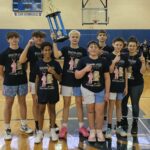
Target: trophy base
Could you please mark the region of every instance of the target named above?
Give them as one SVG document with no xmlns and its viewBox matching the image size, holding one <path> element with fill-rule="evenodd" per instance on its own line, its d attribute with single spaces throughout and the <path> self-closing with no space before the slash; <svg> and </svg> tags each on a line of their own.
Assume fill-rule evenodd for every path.
<svg viewBox="0 0 150 150">
<path fill-rule="evenodd" d="M 60 15 L 61 11 L 57 11 L 50 14 L 47 14 L 46 17 L 56 17 L 59 13 Z"/>
<path fill-rule="evenodd" d="M 68 39 L 70 37 L 66 36 L 62 36 L 62 37 L 55 39 L 54 38 L 54 42 L 62 42 Z"/>
</svg>

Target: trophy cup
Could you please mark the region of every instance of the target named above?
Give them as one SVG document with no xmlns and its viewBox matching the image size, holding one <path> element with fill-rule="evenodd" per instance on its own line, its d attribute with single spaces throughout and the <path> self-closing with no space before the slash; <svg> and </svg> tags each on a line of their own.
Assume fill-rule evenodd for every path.
<svg viewBox="0 0 150 150">
<path fill-rule="evenodd" d="M 51 13 L 47 15 L 46 16 L 47 19 L 49 24 L 51 33 L 54 33 L 56 37 L 55 36 L 54 42 L 62 42 L 68 39 L 68 36 L 65 28 L 64 27 L 63 22 L 61 16 L 61 12 L 59 11 L 54 11 L 52 3 L 52 0 L 49 0 L 49 7 L 52 13 Z"/>
</svg>

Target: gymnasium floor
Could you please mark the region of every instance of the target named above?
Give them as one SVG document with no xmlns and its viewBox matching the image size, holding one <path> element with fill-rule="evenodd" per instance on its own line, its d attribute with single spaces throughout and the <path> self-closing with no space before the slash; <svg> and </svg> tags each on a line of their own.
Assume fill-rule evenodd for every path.
<svg viewBox="0 0 150 150">
<path fill-rule="evenodd" d="M 78 146 L 82 147 L 86 150 L 141 150 L 150 150 L 150 95 L 150 73 L 148 72 L 144 75 L 145 81 L 145 87 L 140 103 L 141 113 L 140 111 L 139 128 L 139 132 L 138 136 L 137 136 L 132 137 L 131 133 L 130 135 L 130 130 L 129 128 L 128 137 L 126 138 L 122 138 L 114 134 L 112 140 L 106 141 L 106 143 L 104 144 L 95 143 L 93 144 L 89 144 L 86 139 L 78 135 L 78 121 L 77 123 L 75 104 L 73 98 L 70 111 L 69 126 L 69 132 L 67 137 L 67 141 L 60 140 L 57 142 L 52 142 L 50 141 L 48 132 L 49 121 L 47 112 L 46 111 L 45 118 L 44 129 L 45 135 L 42 144 L 35 144 L 34 146 L 34 137 L 33 135 L 29 136 L 23 134 L 19 132 L 20 123 L 19 122 L 19 110 L 17 102 L 17 99 L 16 99 L 13 107 L 11 127 L 12 129 L 13 137 L 12 141 L 9 141 L 5 142 L 3 138 L 3 130 L 4 132 L 3 119 L 4 98 L 2 95 L 0 91 L 0 150 L 55 150 L 78 150 Z M 29 93 L 27 96 L 28 119 L 28 123 L 30 127 L 34 127 L 34 122 L 31 109 L 32 107 L 32 101 L 31 96 Z M 62 113 L 62 108 L 63 104 L 62 97 L 61 97 L 60 101 L 57 105 L 57 124 L 60 125 Z M 131 126 L 131 116 L 132 110 L 130 104 L 129 105 L 129 117 L 128 119 Z M 87 119 L 85 114 L 85 121 L 87 125 Z M 115 118 L 113 118 L 114 123 L 115 125 Z M 1 92 L 1 87 L 0 85 L 0 90 Z M 86 110 L 85 113 L 86 115 Z"/>
</svg>

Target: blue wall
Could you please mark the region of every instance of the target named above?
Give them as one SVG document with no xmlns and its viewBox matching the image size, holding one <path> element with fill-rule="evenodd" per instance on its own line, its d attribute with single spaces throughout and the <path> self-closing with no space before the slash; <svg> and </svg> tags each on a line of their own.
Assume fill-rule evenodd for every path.
<svg viewBox="0 0 150 150">
<path fill-rule="evenodd" d="M 120 36 L 124 38 L 126 40 L 131 36 L 136 36 L 140 42 L 143 42 L 146 38 L 149 42 L 150 38 L 150 30 L 144 30 L 140 29 L 142 30 L 107 30 L 108 34 L 108 39 L 107 43 L 110 45 L 112 40 L 116 37 Z M 8 47 L 8 44 L 6 38 L 6 33 L 10 31 L 17 31 L 20 35 L 21 36 L 20 43 L 20 47 L 24 48 L 26 44 L 31 37 L 31 34 L 33 30 L 16 30 L 0 29 L 0 52 L 4 50 L 4 49 Z M 84 47 L 87 45 L 88 41 L 92 40 L 96 40 L 96 35 L 99 30 L 78 30 L 81 32 L 81 36 L 80 45 Z M 50 36 L 50 34 L 49 30 L 41 30 L 45 32 L 46 32 L 47 36 L 46 40 L 49 41 L 50 39 L 49 34 Z M 62 43 L 61 44 L 60 42 L 59 47 L 63 47 L 61 46 L 68 44 L 68 41 Z M 69 33 L 69 30 L 68 31 Z"/>
</svg>

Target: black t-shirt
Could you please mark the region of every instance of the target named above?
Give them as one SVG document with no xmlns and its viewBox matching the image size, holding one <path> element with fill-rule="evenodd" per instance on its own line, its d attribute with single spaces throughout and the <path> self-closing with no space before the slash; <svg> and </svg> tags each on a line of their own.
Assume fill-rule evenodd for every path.
<svg viewBox="0 0 150 150">
<path fill-rule="evenodd" d="M 111 47 L 107 45 L 103 48 L 101 49 L 105 52 L 104 53 L 108 54 L 113 52 L 113 47 Z"/>
<path fill-rule="evenodd" d="M 110 66 L 111 64 L 110 54 L 108 53 L 103 53 L 98 57 L 105 59 L 108 65 Z"/>
<path fill-rule="evenodd" d="M 27 82 L 26 67 L 26 63 L 22 64 L 19 63 L 19 58 L 23 50 L 22 48 L 17 48 L 19 49 L 14 50 L 10 48 L 7 48 L 6 50 L 1 53 L 0 58 L 0 65 L 4 66 L 4 83 L 3 83 L 4 85 L 13 86 L 22 84 L 26 84 Z"/>
<path fill-rule="evenodd" d="M 138 54 L 134 55 L 136 56 L 129 56 L 128 60 L 129 64 L 127 71 L 128 73 L 128 83 L 129 87 L 132 86 L 140 85 L 144 83 L 143 76 L 140 72 L 141 66 L 142 65 L 139 57 L 141 56 Z"/>
<path fill-rule="evenodd" d="M 114 72 L 112 73 L 110 73 L 111 81 L 111 85 L 110 92 L 117 92 L 117 93 L 119 92 L 123 92 L 125 87 L 125 70 L 128 66 L 128 57 L 125 56 L 127 55 L 121 54 L 120 57 L 120 61 L 115 65 Z M 116 56 L 116 55 L 112 53 L 111 55 L 110 53 L 110 58 L 112 62 Z"/>
<path fill-rule="evenodd" d="M 87 89 L 91 91 L 96 93 L 101 91 L 105 88 L 105 84 L 104 73 L 109 72 L 109 68 L 108 64 L 107 64 L 105 59 L 101 58 L 99 58 L 95 60 L 92 59 L 87 56 L 87 57 L 82 58 L 79 62 L 77 68 L 77 70 L 82 70 L 86 65 L 91 64 L 92 66 L 92 71 L 85 74 L 83 78 L 81 80 L 82 82 L 82 86 Z"/>
<path fill-rule="evenodd" d="M 41 49 L 35 46 L 31 46 L 28 51 L 27 58 L 30 63 L 30 70 L 29 81 L 31 82 L 35 82 L 35 70 L 37 61 L 41 60 L 42 58 Z"/>
<path fill-rule="evenodd" d="M 49 92 L 50 91 L 54 91 L 52 92 L 58 91 L 58 83 L 54 76 L 50 73 L 48 72 L 48 68 L 49 66 L 55 68 L 53 69 L 57 72 L 55 73 L 61 74 L 62 72 L 62 70 L 59 63 L 57 61 L 53 60 L 52 60 L 49 62 L 45 62 L 42 60 L 41 60 L 37 62 L 36 67 L 36 76 L 37 74 L 39 78 L 38 91 L 45 91 Z"/>
<path fill-rule="evenodd" d="M 81 81 L 76 79 L 74 73 L 77 66 L 79 60 L 87 55 L 87 52 L 84 48 L 80 47 L 76 49 L 74 49 L 70 47 L 63 47 L 61 51 L 62 52 L 62 56 L 64 57 L 63 75 L 62 76 L 62 85 L 73 87 L 79 87 L 81 85 Z"/>
</svg>

